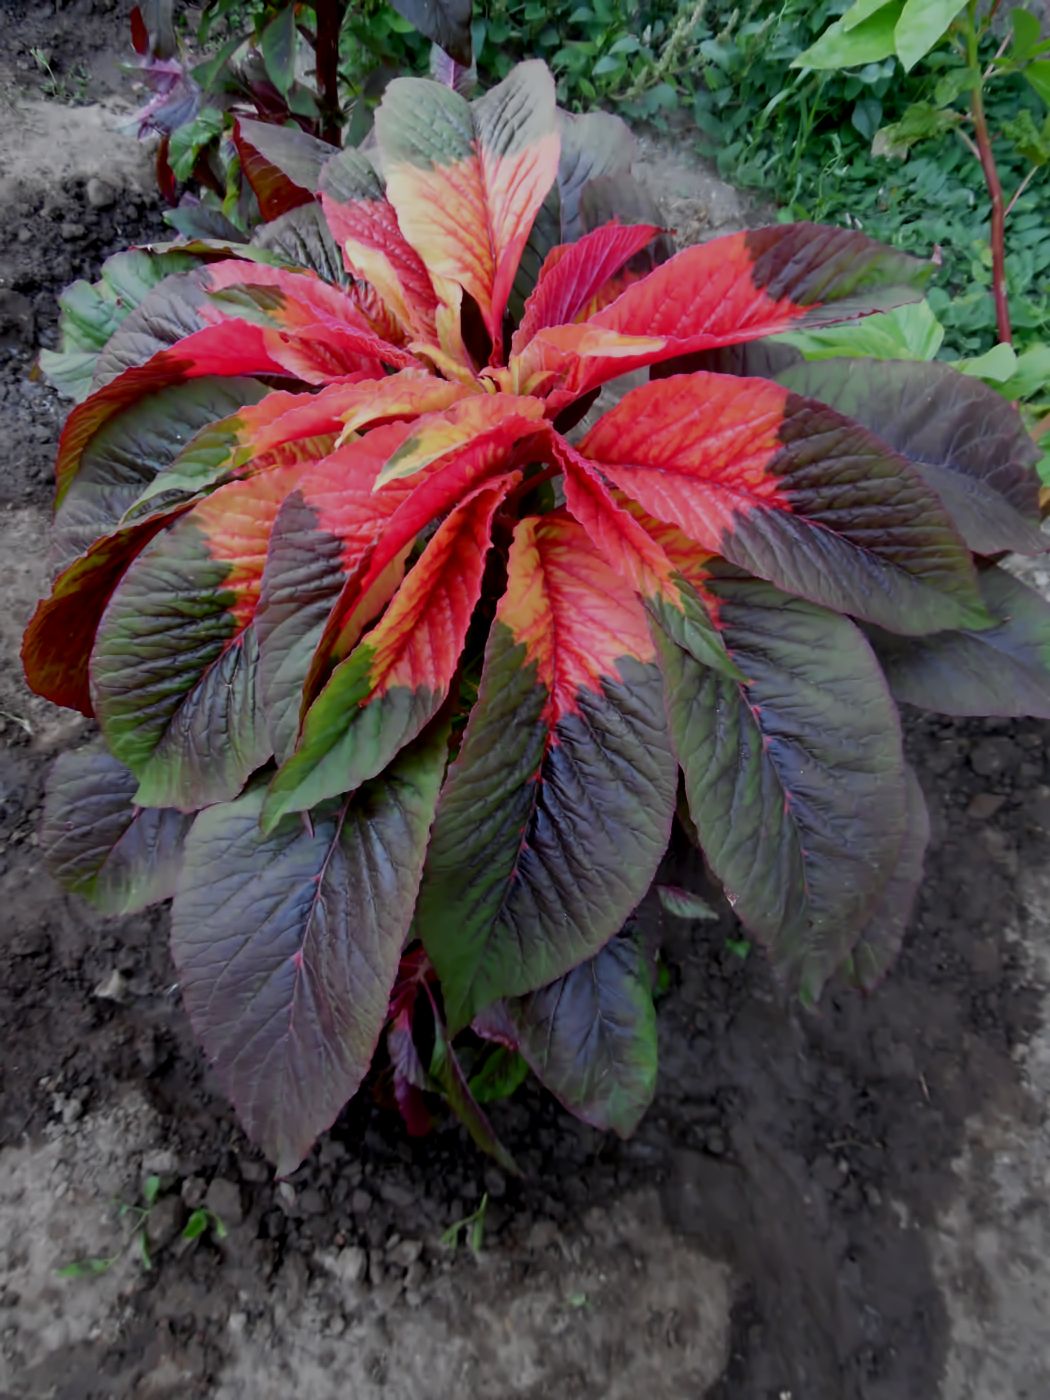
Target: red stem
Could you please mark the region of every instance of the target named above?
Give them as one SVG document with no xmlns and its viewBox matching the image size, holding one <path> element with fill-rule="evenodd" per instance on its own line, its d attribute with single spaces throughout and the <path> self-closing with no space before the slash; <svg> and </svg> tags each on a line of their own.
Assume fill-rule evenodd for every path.
<svg viewBox="0 0 1050 1400">
<path fill-rule="evenodd" d="M 980 161 L 991 200 L 990 238 L 992 261 L 992 277 L 999 342 L 1012 344 L 1012 334 L 1007 296 L 1005 258 L 1005 221 L 1006 213 L 1001 184 L 993 152 L 985 113 L 981 89 L 979 83 L 973 90 L 971 106 Z"/>
<path fill-rule="evenodd" d="M 505 511 L 523 497 L 542 484 L 553 479 L 561 473 L 561 466 L 550 465 L 538 473 L 525 478 L 509 491 L 504 500 L 502 509 Z"/>
<path fill-rule="evenodd" d="M 317 38 L 315 52 L 317 81 L 322 118 L 321 139 L 337 146 L 342 144 L 342 115 L 339 102 L 338 81 L 339 40 L 345 8 L 345 0 L 316 0 Z"/>
</svg>

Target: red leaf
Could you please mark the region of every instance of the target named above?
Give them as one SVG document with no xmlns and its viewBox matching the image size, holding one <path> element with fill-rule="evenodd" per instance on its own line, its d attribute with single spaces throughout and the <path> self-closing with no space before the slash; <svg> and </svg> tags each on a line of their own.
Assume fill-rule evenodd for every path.
<svg viewBox="0 0 1050 1400">
<path fill-rule="evenodd" d="M 511 353 L 518 354 L 541 329 L 575 321 L 631 258 L 647 246 L 661 231 L 656 225 L 626 226 L 610 224 L 585 235 L 577 243 L 558 245 L 545 259 L 535 288 L 527 300 L 523 316 L 512 340 Z"/>
</svg>

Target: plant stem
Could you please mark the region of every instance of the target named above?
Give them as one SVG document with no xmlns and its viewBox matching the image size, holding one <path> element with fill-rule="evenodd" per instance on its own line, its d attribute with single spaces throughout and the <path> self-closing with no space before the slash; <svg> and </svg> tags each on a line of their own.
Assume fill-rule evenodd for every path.
<svg viewBox="0 0 1050 1400">
<path fill-rule="evenodd" d="M 1005 212 L 1004 218 L 1008 218 L 1015 205 L 1024 193 L 1035 176 L 1039 172 L 1039 167 L 1033 166 L 1025 176 L 1007 205 Z"/>
<path fill-rule="evenodd" d="M 338 79 L 339 42 L 346 0 L 316 0 L 317 38 L 315 53 L 319 100 L 322 116 L 321 138 L 336 146 L 341 145 L 342 129 L 342 115 L 339 102 Z"/>
<path fill-rule="evenodd" d="M 975 83 L 971 97 L 971 106 L 979 158 L 991 201 L 990 237 L 992 261 L 992 277 L 998 335 L 1001 343 L 1012 344 L 1012 336 L 1006 286 L 1005 253 L 1005 210 L 1001 184 L 993 152 L 983 101 L 982 80 L 979 66 L 978 39 L 976 20 L 976 0 L 971 0 L 968 10 L 969 24 L 967 34 L 969 65 L 974 75 Z"/>
</svg>

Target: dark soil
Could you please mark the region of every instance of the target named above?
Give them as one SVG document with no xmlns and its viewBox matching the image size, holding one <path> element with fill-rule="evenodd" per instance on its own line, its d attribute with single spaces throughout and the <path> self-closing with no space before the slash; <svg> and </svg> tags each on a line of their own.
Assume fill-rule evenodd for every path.
<svg viewBox="0 0 1050 1400">
<path fill-rule="evenodd" d="M 729 1365 L 706 1400 L 928 1400 L 937 1394 L 948 1345 L 947 1309 L 932 1268 L 927 1230 L 958 1189 L 951 1165 L 962 1149 L 967 1118 L 990 1107 L 1031 1116 L 1012 1055 L 1036 1024 L 1035 996 L 1006 927 L 1025 927 L 1014 875 L 1050 857 L 1046 724 L 908 719 L 908 746 L 931 808 L 934 829 L 925 889 L 904 954 L 883 988 L 868 1000 L 846 991 L 830 992 L 817 1016 L 784 1002 L 757 952 L 742 961 L 725 944 L 736 932 L 728 911 L 719 924 L 669 927 L 664 946 L 673 984 L 661 1007 L 662 1068 L 657 1100 L 634 1139 L 624 1144 L 582 1128 L 535 1088 L 495 1111 L 496 1126 L 526 1172 L 522 1183 L 504 1177 L 451 1125 L 421 1143 L 407 1140 L 397 1119 L 362 1096 L 286 1187 L 279 1187 L 242 1137 L 226 1104 L 214 1095 L 181 1009 L 166 946 L 167 912 L 110 920 L 59 893 L 40 872 L 36 847 L 42 784 L 56 747 L 0 716 L 0 915 L 5 973 L 0 980 L 0 1146 L 36 1139 L 70 1102 L 87 1113 L 138 1084 L 159 1114 L 174 1164 L 170 1189 L 192 1205 L 211 1183 L 232 1231 L 227 1247 L 158 1251 L 157 1265 L 128 1300 L 119 1335 L 47 1356 L 27 1357 L 19 1397 L 99 1398 L 167 1394 L 144 1384 L 161 1356 L 177 1352 L 185 1368 L 180 1400 L 211 1395 L 225 1361 L 230 1313 L 254 1315 L 306 1288 L 318 1250 L 360 1243 L 369 1249 L 370 1288 L 425 1296 L 431 1256 L 404 1264 L 396 1240 L 431 1239 L 489 1193 L 486 1246 L 528 1261 L 597 1202 L 610 1206 L 657 1185 L 669 1229 L 731 1265 L 735 1291 Z M 6 448 L 0 504 L 43 507 L 62 407 L 31 374 L 31 347 L 51 339 L 55 295 L 71 277 L 95 272 L 105 253 L 158 229 L 157 207 L 137 200 L 99 211 L 74 187 L 36 195 L 19 211 L 0 211 L 0 390 Z M 111 7 L 58 7 L 53 50 L 67 65 L 77 53 L 86 13 L 106 19 Z M 92 994 L 117 969 L 128 981 L 124 1005 Z M 564 1377 L 561 1395 L 603 1400 L 582 1373 Z M 18 14 L 14 53 L 37 43 L 36 30 Z M 627 1299 L 622 1326 L 649 1344 Z M 4 26 L 21 5 L 3 5 Z"/>
</svg>

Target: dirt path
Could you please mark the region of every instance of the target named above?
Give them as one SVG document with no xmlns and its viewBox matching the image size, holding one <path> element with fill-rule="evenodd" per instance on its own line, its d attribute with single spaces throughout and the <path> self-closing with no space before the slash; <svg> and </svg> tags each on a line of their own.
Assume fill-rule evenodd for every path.
<svg viewBox="0 0 1050 1400">
<path fill-rule="evenodd" d="M 913 720 L 908 740 L 935 822 L 927 886 L 903 960 L 875 998 L 831 995 L 816 1018 L 783 1003 L 757 956 L 742 962 L 725 947 L 733 922 L 667 930 L 673 987 L 661 1005 L 662 1073 L 656 1104 L 631 1143 L 611 1142 L 577 1124 L 531 1089 L 500 1109 L 498 1126 L 528 1173 L 524 1183 L 508 1181 L 451 1126 L 418 1145 L 364 1096 L 289 1183 L 276 1185 L 209 1084 L 181 1011 L 166 948 L 166 913 L 107 920 L 57 892 L 40 869 L 35 835 L 43 776 L 56 751 L 83 741 L 90 726 L 28 695 L 16 660 L 20 629 L 44 583 L 50 459 L 63 408 L 29 373 L 36 345 L 52 334 L 54 294 L 73 276 L 93 272 L 104 253 L 158 227 L 142 150 L 112 135 L 113 108 L 45 104 L 26 54 L 41 35 L 13 5 L 0 9 L 12 41 L 0 69 L 0 397 L 7 451 L 0 483 L 0 909 L 4 964 L 0 999 L 0 1400 L 279 1400 L 453 1400 L 635 1400 L 1041 1400 L 1050 1390 L 1049 1037 L 1043 1012 L 1050 930 L 1050 777 L 1044 724 Z M 648 145 L 643 169 L 689 238 L 740 221 L 743 208 L 682 153 Z M 86 51 L 97 90 L 111 80 L 120 8 L 86 1 L 60 12 L 55 65 Z M 147 1174 L 160 1175 L 164 1191 L 147 1225 L 153 1268 L 145 1270 L 112 1203 L 136 1203 Z M 439 1236 L 488 1192 L 483 1254 L 442 1249 Z M 223 1216 L 227 1238 L 180 1245 L 179 1227 L 202 1200 Z M 98 1278 L 60 1279 L 62 1264 L 119 1254 Z M 112 181 L 112 203 L 87 199 L 88 176 Z"/>
</svg>

